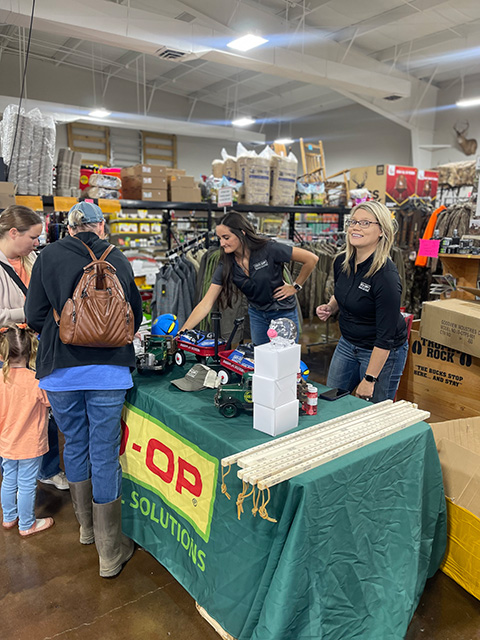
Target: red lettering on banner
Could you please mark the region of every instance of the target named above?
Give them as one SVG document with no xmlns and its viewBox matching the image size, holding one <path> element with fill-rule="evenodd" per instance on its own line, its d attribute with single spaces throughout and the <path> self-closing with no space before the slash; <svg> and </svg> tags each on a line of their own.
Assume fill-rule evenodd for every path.
<svg viewBox="0 0 480 640">
<path fill-rule="evenodd" d="M 200 497 L 202 490 L 202 481 L 200 473 L 198 469 L 179 456 L 178 463 L 178 475 L 176 485 L 176 491 L 181 494 L 183 488 L 189 491 L 193 496 Z M 194 477 L 195 482 L 193 485 L 185 476 L 185 471 Z"/>
<path fill-rule="evenodd" d="M 151 471 L 167 483 L 172 482 L 175 468 L 174 455 L 172 450 L 161 442 L 155 439 L 150 439 L 147 446 L 146 465 L 149 469 Z M 153 462 L 153 458 L 156 451 L 161 451 L 167 457 L 168 463 L 167 471 L 161 469 Z"/>
<path fill-rule="evenodd" d="M 121 440 L 119 456 L 123 455 L 125 451 L 129 435 L 129 430 L 128 426 L 122 418 L 121 420 L 122 436 Z"/>
</svg>

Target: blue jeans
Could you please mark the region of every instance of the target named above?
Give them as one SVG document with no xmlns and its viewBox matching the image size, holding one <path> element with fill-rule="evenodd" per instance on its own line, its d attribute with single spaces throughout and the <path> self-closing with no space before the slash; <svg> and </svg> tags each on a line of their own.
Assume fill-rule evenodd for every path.
<svg viewBox="0 0 480 640">
<path fill-rule="evenodd" d="M 48 424 L 48 439 L 49 451 L 42 456 L 41 466 L 39 471 L 38 478 L 42 480 L 50 478 L 57 474 L 61 471 L 60 464 L 59 449 L 58 430 L 56 422 L 52 414 L 51 416 L 50 414 Z"/>
<path fill-rule="evenodd" d="M 331 361 L 327 381 L 327 387 L 347 389 L 352 392 L 364 377 L 372 354 L 372 350 L 358 347 L 341 337 L 336 348 Z M 375 403 L 388 399 L 394 399 L 408 354 L 408 340 L 403 345 L 391 351 L 374 387 L 374 394 L 371 401 Z"/>
<path fill-rule="evenodd" d="M 19 530 L 27 530 L 31 528 L 36 520 L 35 513 L 35 505 L 37 481 L 37 475 L 41 464 L 42 456 L 33 458 L 20 460 L 11 460 L 3 457 L 3 479 L 1 489 L 1 498 L 4 522 L 11 522 L 19 517 Z"/>
<path fill-rule="evenodd" d="M 121 437 L 121 426 L 120 421 L 126 390 L 113 390 L 46 391 L 56 421 L 65 438 L 63 455 L 67 479 L 71 482 L 79 482 L 92 478 L 93 502 L 101 504 L 115 501 L 121 495 L 122 472 L 119 460 L 119 453 Z"/>
<path fill-rule="evenodd" d="M 297 343 L 300 334 L 299 323 L 297 308 L 291 309 L 272 311 L 260 311 L 253 308 L 249 307 L 248 311 L 250 320 L 250 326 L 252 343 L 257 346 L 263 344 L 268 343 L 269 339 L 267 333 L 271 320 L 282 318 L 287 318 L 293 321 L 297 328 Z"/>
</svg>

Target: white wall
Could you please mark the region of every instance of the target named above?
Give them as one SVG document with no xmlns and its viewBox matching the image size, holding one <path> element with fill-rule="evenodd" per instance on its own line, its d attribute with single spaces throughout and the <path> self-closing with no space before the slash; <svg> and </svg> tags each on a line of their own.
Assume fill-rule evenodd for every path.
<svg viewBox="0 0 480 640">
<path fill-rule="evenodd" d="M 469 121 L 469 128 L 464 137 L 469 139 L 473 138 L 480 142 L 480 106 L 468 108 L 460 108 L 456 106 L 456 101 L 460 99 L 462 91 L 460 78 L 456 83 L 448 83 L 439 91 L 436 118 L 434 143 L 450 145 L 451 147 L 433 152 L 434 166 L 445 163 L 472 160 L 475 156 L 466 156 L 456 141 L 456 135 L 453 127 L 462 128 L 465 122 Z M 463 98 L 480 97 L 480 74 L 465 78 Z M 476 153 L 480 154 L 480 145 Z"/>
</svg>

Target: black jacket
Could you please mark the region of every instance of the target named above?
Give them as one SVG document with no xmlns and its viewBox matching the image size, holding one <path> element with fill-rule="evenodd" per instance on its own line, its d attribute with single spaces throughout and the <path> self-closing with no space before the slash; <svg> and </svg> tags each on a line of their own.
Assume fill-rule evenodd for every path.
<svg viewBox="0 0 480 640">
<path fill-rule="evenodd" d="M 58 329 L 53 316 L 53 308 L 60 314 L 67 299 L 71 296 L 83 273 L 83 269 L 91 260 L 88 250 L 75 238 L 68 236 L 49 245 L 42 250 L 34 265 L 25 304 L 25 313 L 28 325 L 41 334 L 36 365 L 36 377 L 41 378 L 50 374 L 54 369 L 97 364 L 103 364 L 135 367 L 135 356 L 133 344 L 117 348 L 97 348 L 66 345 L 61 342 Z M 140 294 L 135 284 L 132 268 L 120 250 L 114 248 L 107 259 L 116 269 L 116 273 L 123 287 L 126 298 L 131 304 L 135 321 L 135 332 L 139 328 L 142 318 L 142 303 Z M 76 236 L 87 244 L 98 258 L 108 246 L 108 242 L 99 238 L 94 232 L 81 232 Z"/>
</svg>

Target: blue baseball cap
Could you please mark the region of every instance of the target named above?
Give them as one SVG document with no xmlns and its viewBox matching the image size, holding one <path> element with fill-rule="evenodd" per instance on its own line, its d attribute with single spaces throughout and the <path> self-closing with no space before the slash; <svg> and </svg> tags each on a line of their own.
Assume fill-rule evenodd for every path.
<svg viewBox="0 0 480 640">
<path fill-rule="evenodd" d="M 81 219 L 77 220 L 77 224 L 81 224 L 100 223 L 105 219 L 102 211 L 99 206 L 93 203 L 85 201 L 83 201 L 74 205 L 70 210 L 68 214 L 70 219 L 70 214 L 78 211 L 83 214 Z"/>
</svg>

